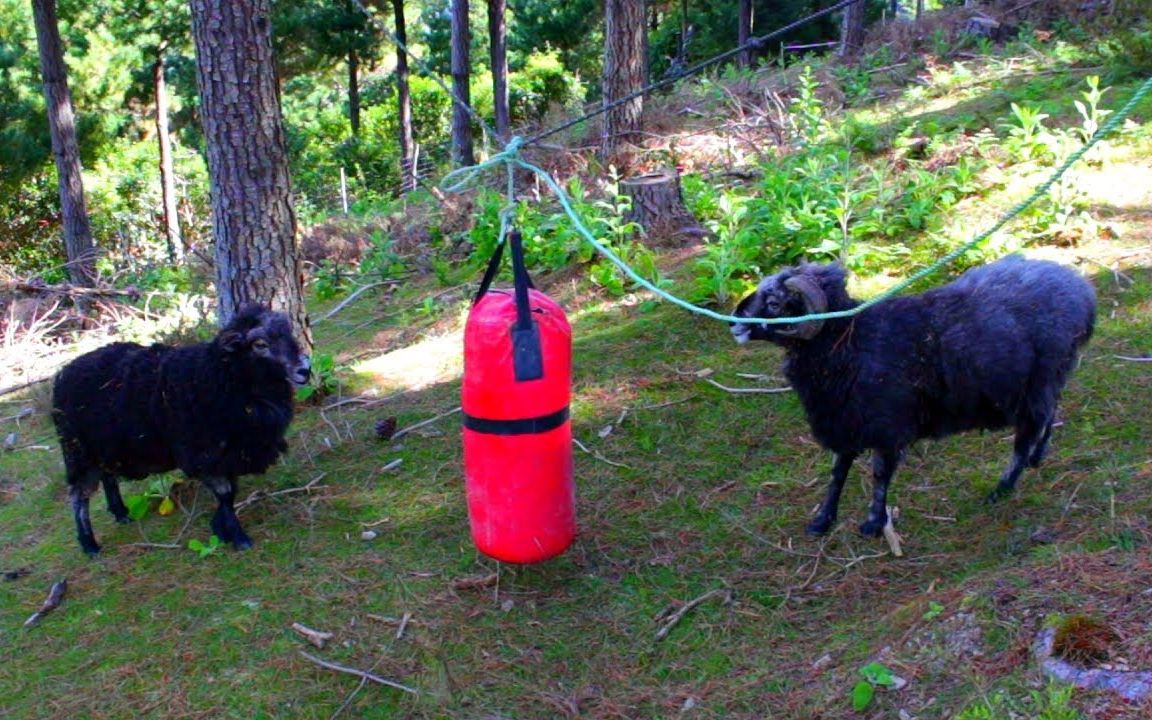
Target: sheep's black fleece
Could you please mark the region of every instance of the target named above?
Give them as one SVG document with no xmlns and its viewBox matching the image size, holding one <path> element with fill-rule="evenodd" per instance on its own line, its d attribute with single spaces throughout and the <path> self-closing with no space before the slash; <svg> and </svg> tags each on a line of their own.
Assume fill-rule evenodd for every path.
<svg viewBox="0 0 1152 720">
<path fill-rule="evenodd" d="M 79 357 L 59 372 L 54 385 L 53 416 L 60 438 L 81 545 L 90 555 L 100 550 L 93 536 L 87 508 L 88 496 L 102 483 L 110 510 L 122 523 L 128 520 L 115 478 L 139 479 L 176 468 L 210 486 L 221 504 L 211 525 L 219 537 L 240 547 L 251 546 L 232 509 L 237 476 L 265 472 L 287 448 L 284 437 L 293 416 L 293 383 L 308 379 L 308 361 L 293 338 L 287 317 L 258 306 L 247 306 L 210 342 L 183 347 L 115 343 Z"/>
<path fill-rule="evenodd" d="M 1091 338 L 1095 317 L 1095 296 L 1091 286 L 1076 273 L 1057 264 L 1012 257 L 967 272 L 952 283 L 917 296 L 897 297 L 867 308 L 854 317 L 824 320 L 807 340 L 779 325 L 736 324 L 732 329 L 738 340 L 763 339 L 779 343 L 787 352 L 783 371 L 802 400 L 814 437 L 837 456 L 828 495 L 809 531 L 825 533 L 835 521 L 840 491 L 853 460 L 865 450 L 873 451 L 874 494 L 868 518 L 860 532 L 876 536 L 884 526 L 887 485 L 906 448 L 918 439 L 943 436 L 972 429 L 1016 428 L 1016 445 L 1013 460 L 993 494 L 994 499 L 1011 492 L 1024 466 L 1037 466 L 1047 449 L 1060 392 L 1077 361 L 1078 349 Z M 794 279 L 786 288 L 787 279 L 800 274 L 825 297 L 828 311 L 847 310 L 858 305 L 845 291 L 844 271 L 838 265 L 808 265 L 788 269 L 763 281 L 755 294 L 745 299 L 736 313 L 743 317 L 801 316 L 808 309 Z"/>
</svg>

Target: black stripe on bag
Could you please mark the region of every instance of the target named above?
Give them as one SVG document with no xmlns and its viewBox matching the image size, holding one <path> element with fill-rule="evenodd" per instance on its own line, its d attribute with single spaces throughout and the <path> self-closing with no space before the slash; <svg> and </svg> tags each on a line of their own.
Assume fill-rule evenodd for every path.
<svg viewBox="0 0 1152 720">
<path fill-rule="evenodd" d="M 546 415 L 532 418 L 509 420 L 497 420 L 476 417 L 465 413 L 463 417 L 463 424 L 465 428 L 485 434 L 505 435 L 540 434 L 561 427 L 569 418 L 569 408 L 565 407 L 559 411 Z"/>
</svg>

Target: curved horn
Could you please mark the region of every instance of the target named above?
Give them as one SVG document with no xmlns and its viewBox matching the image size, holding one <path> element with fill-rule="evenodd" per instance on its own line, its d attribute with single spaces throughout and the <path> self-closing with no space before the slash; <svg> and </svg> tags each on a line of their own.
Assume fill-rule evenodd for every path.
<svg viewBox="0 0 1152 720">
<path fill-rule="evenodd" d="M 783 285 L 788 289 L 799 294 L 803 301 L 805 314 L 815 314 L 827 312 L 827 299 L 825 294 L 816 282 L 810 277 L 803 275 L 794 275 L 783 281 Z M 794 324 L 787 328 L 779 330 L 778 334 L 805 340 L 811 339 L 821 331 L 824 320 L 813 320 Z"/>
</svg>

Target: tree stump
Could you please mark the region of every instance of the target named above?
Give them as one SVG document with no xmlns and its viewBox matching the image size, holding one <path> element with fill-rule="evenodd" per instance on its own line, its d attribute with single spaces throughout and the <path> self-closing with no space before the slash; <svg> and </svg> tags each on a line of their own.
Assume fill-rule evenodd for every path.
<svg viewBox="0 0 1152 720">
<path fill-rule="evenodd" d="M 664 240 L 702 237 L 708 234 L 684 204 L 679 175 L 673 168 L 637 176 L 620 182 L 620 193 L 632 199 L 632 207 L 626 219 L 638 223 L 654 243 Z"/>
</svg>

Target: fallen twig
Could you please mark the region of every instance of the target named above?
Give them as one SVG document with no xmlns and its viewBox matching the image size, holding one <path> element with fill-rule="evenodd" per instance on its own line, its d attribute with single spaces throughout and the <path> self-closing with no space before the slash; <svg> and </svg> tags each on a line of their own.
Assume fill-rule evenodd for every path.
<svg viewBox="0 0 1152 720">
<path fill-rule="evenodd" d="M 433 417 L 396 431 L 392 436 L 391 440 L 395 440 L 410 432 L 433 423 L 439 420 L 459 412 L 463 409 L 459 406 Z"/>
<path fill-rule="evenodd" d="M 297 622 L 292 622 L 291 629 L 306 639 L 311 644 L 318 648 L 324 648 L 327 642 L 334 637 L 334 633 L 320 631 L 312 629 Z"/>
<path fill-rule="evenodd" d="M 463 590 L 480 589 L 492 586 L 497 584 L 499 578 L 497 573 L 492 573 L 485 576 L 465 578 L 453 581 L 451 585 L 454 590 Z"/>
<path fill-rule="evenodd" d="M 735 394 L 772 394 L 789 392 L 793 389 L 789 386 L 775 388 L 736 388 L 727 386 L 708 377 L 713 374 L 713 369 L 707 368 L 696 371 L 683 371 L 673 367 L 674 372 L 680 375 L 687 375 L 695 377 L 704 381 L 724 391 Z"/>
<path fill-rule="evenodd" d="M 1152 357 L 1144 356 L 1138 357 L 1118 355 L 1113 355 L 1113 358 L 1125 361 L 1142 363 L 1147 362 L 1152 362 Z"/>
<path fill-rule="evenodd" d="M 401 620 L 395 636 L 397 640 L 401 639 L 412 616 L 411 612 L 405 612 Z"/>
<path fill-rule="evenodd" d="M 1081 256 L 1077 259 L 1081 261 L 1093 264 L 1112 273 L 1117 287 L 1123 289 L 1124 286 L 1121 280 L 1126 281 L 1130 286 L 1134 284 L 1134 280 L 1129 276 L 1116 268 L 1107 265 L 1092 258 Z"/>
<path fill-rule="evenodd" d="M 42 617 L 58 607 L 66 594 L 67 586 L 67 581 L 65 577 L 53 584 L 47 597 L 39 610 L 29 617 L 24 623 L 24 627 L 30 627 L 39 621 Z"/>
<path fill-rule="evenodd" d="M 303 486 L 297 487 L 271 492 L 262 489 L 252 492 L 246 499 L 235 505 L 234 510 L 238 512 L 260 500 L 273 497 L 302 492 L 310 492 L 315 490 L 328 489 L 327 485 L 319 486 L 315 484 L 326 476 L 327 472 L 323 472 Z"/>
<path fill-rule="evenodd" d="M 577 439 L 573 438 L 571 442 L 584 452 L 607 464 L 617 467 L 632 469 L 629 465 L 610 460 L 605 457 L 598 452 L 591 450 Z"/>
<path fill-rule="evenodd" d="M 659 641 L 665 638 L 676 624 L 690 611 L 713 597 L 723 596 L 725 605 L 730 604 L 732 600 L 732 589 L 727 587 L 714 589 L 686 603 L 670 614 L 662 614 L 657 619 L 658 621 L 666 617 L 662 626 L 655 635 L 655 640 Z"/>
<path fill-rule="evenodd" d="M 353 675 L 359 678 L 387 686 L 412 694 L 420 694 L 417 690 L 407 686 L 379 676 L 372 673 L 323 660 L 301 650 L 300 655 L 311 662 L 327 669 Z"/>
<path fill-rule="evenodd" d="M 2 396 L 16 392 L 50 380 L 54 377 L 50 375 L 44 377 L 35 379 L 22 383 L 4 388 L 0 388 L 0 396 Z"/>
<path fill-rule="evenodd" d="M 367 291 L 374 288 L 385 285 L 397 285 L 401 282 L 398 280 L 386 280 L 382 281 L 370 283 L 359 288 L 321 317 L 311 322 L 313 326 L 323 321 L 327 320 L 351 303 L 362 294 Z"/>
<path fill-rule="evenodd" d="M 35 413 L 34 408 L 26 407 L 21 410 L 17 413 L 6 417 L 0 418 L 0 423 L 16 420 L 17 422 Z"/>
<path fill-rule="evenodd" d="M 735 394 L 772 394 L 789 392 L 793 389 L 789 386 L 775 388 L 735 388 L 724 385 L 710 378 L 704 377 L 704 381 L 724 391 Z"/>
</svg>

